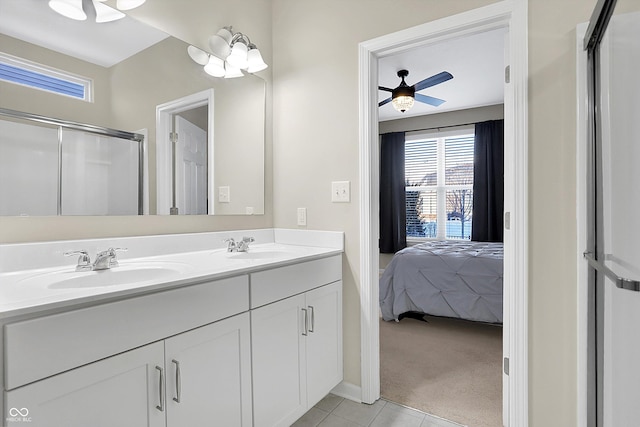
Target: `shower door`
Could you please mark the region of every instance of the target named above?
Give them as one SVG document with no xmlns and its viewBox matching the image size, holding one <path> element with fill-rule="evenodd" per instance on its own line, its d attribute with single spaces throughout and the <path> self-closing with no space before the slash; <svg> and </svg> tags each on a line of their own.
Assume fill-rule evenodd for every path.
<svg viewBox="0 0 640 427">
<path fill-rule="evenodd" d="M 606 427 L 639 425 L 640 415 L 640 335 L 637 330 L 640 323 L 640 82 L 638 78 L 640 66 L 640 3 L 636 0 L 603 0 L 598 3 L 585 41 L 589 49 L 592 158 L 591 201 L 590 218 L 591 234 L 586 255 L 592 268 L 590 276 L 593 293 L 591 340 L 593 344 L 591 355 L 593 374 L 591 386 L 592 398 L 589 426 Z"/>
</svg>

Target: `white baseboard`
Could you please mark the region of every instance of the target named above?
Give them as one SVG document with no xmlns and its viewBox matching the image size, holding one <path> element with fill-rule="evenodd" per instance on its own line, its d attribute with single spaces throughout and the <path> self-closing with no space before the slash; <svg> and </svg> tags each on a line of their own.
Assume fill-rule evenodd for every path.
<svg viewBox="0 0 640 427">
<path fill-rule="evenodd" d="M 331 392 L 333 394 L 353 401 L 358 403 L 362 403 L 362 391 L 361 387 L 353 384 L 349 383 L 343 381 L 336 386 Z"/>
</svg>

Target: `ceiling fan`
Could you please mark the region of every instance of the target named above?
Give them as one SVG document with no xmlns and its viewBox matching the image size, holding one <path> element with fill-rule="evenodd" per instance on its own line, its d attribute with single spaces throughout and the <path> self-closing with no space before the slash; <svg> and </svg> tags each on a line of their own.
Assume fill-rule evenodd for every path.
<svg viewBox="0 0 640 427">
<path fill-rule="evenodd" d="M 445 102 L 441 99 L 416 93 L 418 91 L 444 82 L 454 77 L 448 72 L 444 71 L 427 78 L 411 86 L 407 85 L 404 78 L 410 73 L 405 69 L 397 71 L 397 74 L 402 80 L 399 86 L 393 89 L 381 86 L 377 87 L 381 90 L 387 91 L 392 93 L 391 97 L 379 102 L 379 107 L 392 102 L 395 109 L 401 112 L 404 112 L 412 107 L 414 103 L 414 99 L 420 102 L 434 106 L 438 106 Z"/>
</svg>

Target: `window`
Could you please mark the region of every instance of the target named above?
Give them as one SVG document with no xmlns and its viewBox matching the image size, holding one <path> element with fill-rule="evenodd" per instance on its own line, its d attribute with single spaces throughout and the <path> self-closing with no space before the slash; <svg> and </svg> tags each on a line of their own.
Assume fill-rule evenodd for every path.
<svg viewBox="0 0 640 427">
<path fill-rule="evenodd" d="M 9 82 L 74 98 L 90 102 L 92 101 L 92 80 L 20 58 L 0 52 L 0 79 Z"/>
<path fill-rule="evenodd" d="M 433 133 L 408 133 L 405 142 L 406 219 L 408 238 L 426 238 L 471 240 L 471 229 L 473 190 L 474 134 L 473 128 L 460 128 L 453 131 Z"/>
</svg>

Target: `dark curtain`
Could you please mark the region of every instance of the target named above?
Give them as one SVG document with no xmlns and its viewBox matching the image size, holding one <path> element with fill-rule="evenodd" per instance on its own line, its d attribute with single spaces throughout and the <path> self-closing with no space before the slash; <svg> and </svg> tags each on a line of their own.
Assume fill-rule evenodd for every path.
<svg viewBox="0 0 640 427">
<path fill-rule="evenodd" d="M 504 120 L 494 120 L 475 124 L 473 205 L 472 230 L 471 240 L 489 242 L 503 242 L 504 181 Z"/>
<path fill-rule="evenodd" d="M 406 247 L 405 167 L 405 132 L 395 132 L 381 135 L 381 142 L 380 161 L 381 165 L 380 174 L 380 240 L 379 244 L 381 253 L 394 253 Z"/>
</svg>

